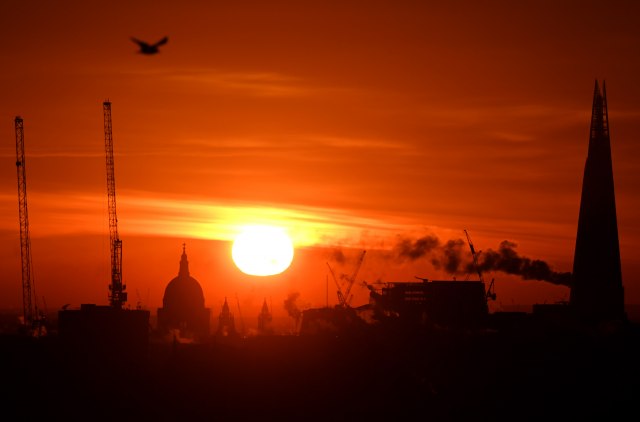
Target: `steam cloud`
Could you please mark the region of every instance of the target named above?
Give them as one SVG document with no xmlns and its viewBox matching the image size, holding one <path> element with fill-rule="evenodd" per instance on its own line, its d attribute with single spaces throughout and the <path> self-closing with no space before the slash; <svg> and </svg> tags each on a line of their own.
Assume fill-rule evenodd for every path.
<svg viewBox="0 0 640 422">
<path fill-rule="evenodd" d="M 544 261 L 520 256 L 515 249 L 517 245 L 514 243 L 506 240 L 500 243 L 498 251 L 494 251 L 490 249 L 480 255 L 480 259 L 479 266 L 482 271 L 500 271 L 509 274 L 519 275 L 525 280 L 540 280 L 550 282 L 555 284 L 569 286 L 571 278 L 571 272 L 556 272 L 551 269 L 548 263 Z"/>
<path fill-rule="evenodd" d="M 411 239 L 401 239 L 396 246 L 396 249 L 400 257 L 415 260 L 429 253 L 436 248 L 440 246 L 440 242 L 438 238 L 434 236 L 426 236 L 412 242 Z"/>
<path fill-rule="evenodd" d="M 452 275 L 463 270 L 466 273 L 475 272 L 470 251 L 466 250 L 467 242 L 462 239 L 453 239 L 443 243 L 435 235 L 428 235 L 415 240 L 405 238 L 400 240 L 396 245 L 394 249 L 398 259 L 414 261 L 424 257 L 429 259 L 435 269 L 443 269 Z M 546 261 L 520 256 L 516 250 L 517 245 L 513 242 L 506 240 L 501 242 L 497 251 L 490 249 L 477 253 L 479 269 L 483 272 L 498 271 L 519 276 L 525 280 L 535 280 L 546 281 L 554 284 L 570 286 L 571 272 L 554 272 Z"/>
<path fill-rule="evenodd" d="M 337 248 L 331 251 L 331 253 L 330 260 L 334 261 L 340 264 L 344 264 L 346 262 L 346 258 L 342 249 Z"/>
<path fill-rule="evenodd" d="M 300 295 L 300 292 L 292 292 L 288 294 L 287 298 L 284 302 L 284 307 L 290 317 L 294 319 L 297 323 L 301 317 L 302 312 L 297 306 L 296 302 Z"/>
</svg>

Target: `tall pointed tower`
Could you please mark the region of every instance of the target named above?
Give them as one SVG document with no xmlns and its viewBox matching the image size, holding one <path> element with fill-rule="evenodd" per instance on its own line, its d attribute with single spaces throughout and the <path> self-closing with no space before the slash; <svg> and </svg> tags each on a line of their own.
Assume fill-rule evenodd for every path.
<svg viewBox="0 0 640 422">
<path fill-rule="evenodd" d="M 594 322 L 615 319 L 624 319 L 625 315 L 617 223 L 607 106 L 606 87 L 603 81 L 602 92 L 596 79 L 594 93 L 588 153 L 584 171 L 582 191 L 573 267 L 573 276 L 570 297 L 570 302 L 581 318 Z"/>
<path fill-rule="evenodd" d="M 218 327 L 216 332 L 216 336 L 223 337 L 234 336 L 238 335 L 235 328 L 234 317 L 230 310 L 226 297 L 220 313 L 218 320 L 219 320 Z"/>
<path fill-rule="evenodd" d="M 258 332 L 264 335 L 273 334 L 272 319 L 272 315 L 269 311 L 265 297 L 263 304 L 260 314 L 258 316 Z"/>
</svg>

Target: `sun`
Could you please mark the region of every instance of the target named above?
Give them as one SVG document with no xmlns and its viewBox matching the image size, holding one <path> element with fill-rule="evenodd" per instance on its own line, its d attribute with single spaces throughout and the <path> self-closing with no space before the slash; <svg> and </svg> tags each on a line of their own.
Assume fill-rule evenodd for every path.
<svg viewBox="0 0 640 422">
<path fill-rule="evenodd" d="M 268 276 L 281 273 L 289 267 L 293 259 L 294 254 L 294 250 L 292 242 L 285 230 L 274 226 L 245 226 L 241 232 L 235 239 L 232 248 L 232 258 L 237 267 L 245 274 L 257 276 Z"/>
</svg>

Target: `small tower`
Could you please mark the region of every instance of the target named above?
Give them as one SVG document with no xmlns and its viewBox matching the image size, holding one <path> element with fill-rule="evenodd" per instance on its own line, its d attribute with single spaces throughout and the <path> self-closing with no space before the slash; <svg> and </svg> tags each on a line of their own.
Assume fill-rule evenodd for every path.
<svg viewBox="0 0 640 422">
<path fill-rule="evenodd" d="M 600 91 L 597 79 L 595 84 L 588 151 L 584 172 L 573 268 L 570 302 L 581 319 L 595 323 L 610 320 L 619 320 L 625 318 L 623 290 L 614 187 L 606 91 L 605 83 Z"/>
<path fill-rule="evenodd" d="M 235 336 L 237 333 L 235 328 L 234 317 L 230 310 L 226 297 L 219 316 L 219 321 L 216 336 L 221 337 Z"/>
<path fill-rule="evenodd" d="M 272 320 L 272 316 L 268 308 L 267 303 L 265 298 L 262 309 L 258 317 L 258 330 L 259 334 L 264 335 L 272 335 L 273 333 Z"/>
</svg>

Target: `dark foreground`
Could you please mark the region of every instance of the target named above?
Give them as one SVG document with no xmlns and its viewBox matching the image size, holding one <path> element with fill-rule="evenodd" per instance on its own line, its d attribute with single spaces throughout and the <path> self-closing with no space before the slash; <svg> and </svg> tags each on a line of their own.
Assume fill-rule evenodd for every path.
<svg viewBox="0 0 640 422">
<path fill-rule="evenodd" d="M 55 336 L 36 340 L 7 335 L 0 338 L 2 379 L 1 395 L 3 416 L 15 411 L 19 420 L 184 420 L 262 420 L 266 421 L 353 420 L 504 421 L 543 420 L 637 420 L 640 394 L 640 333 L 634 324 L 622 330 L 607 332 L 520 331 L 461 333 L 435 331 L 416 336 L 385 334 L 331 338 L 288 336 L 257 337 L 232 341 L 213 341 L 207 345 L 150 343 L 146 359 L 131 363 L 107 354 L 74 353 L 64 349 Z"/>
</svg>

